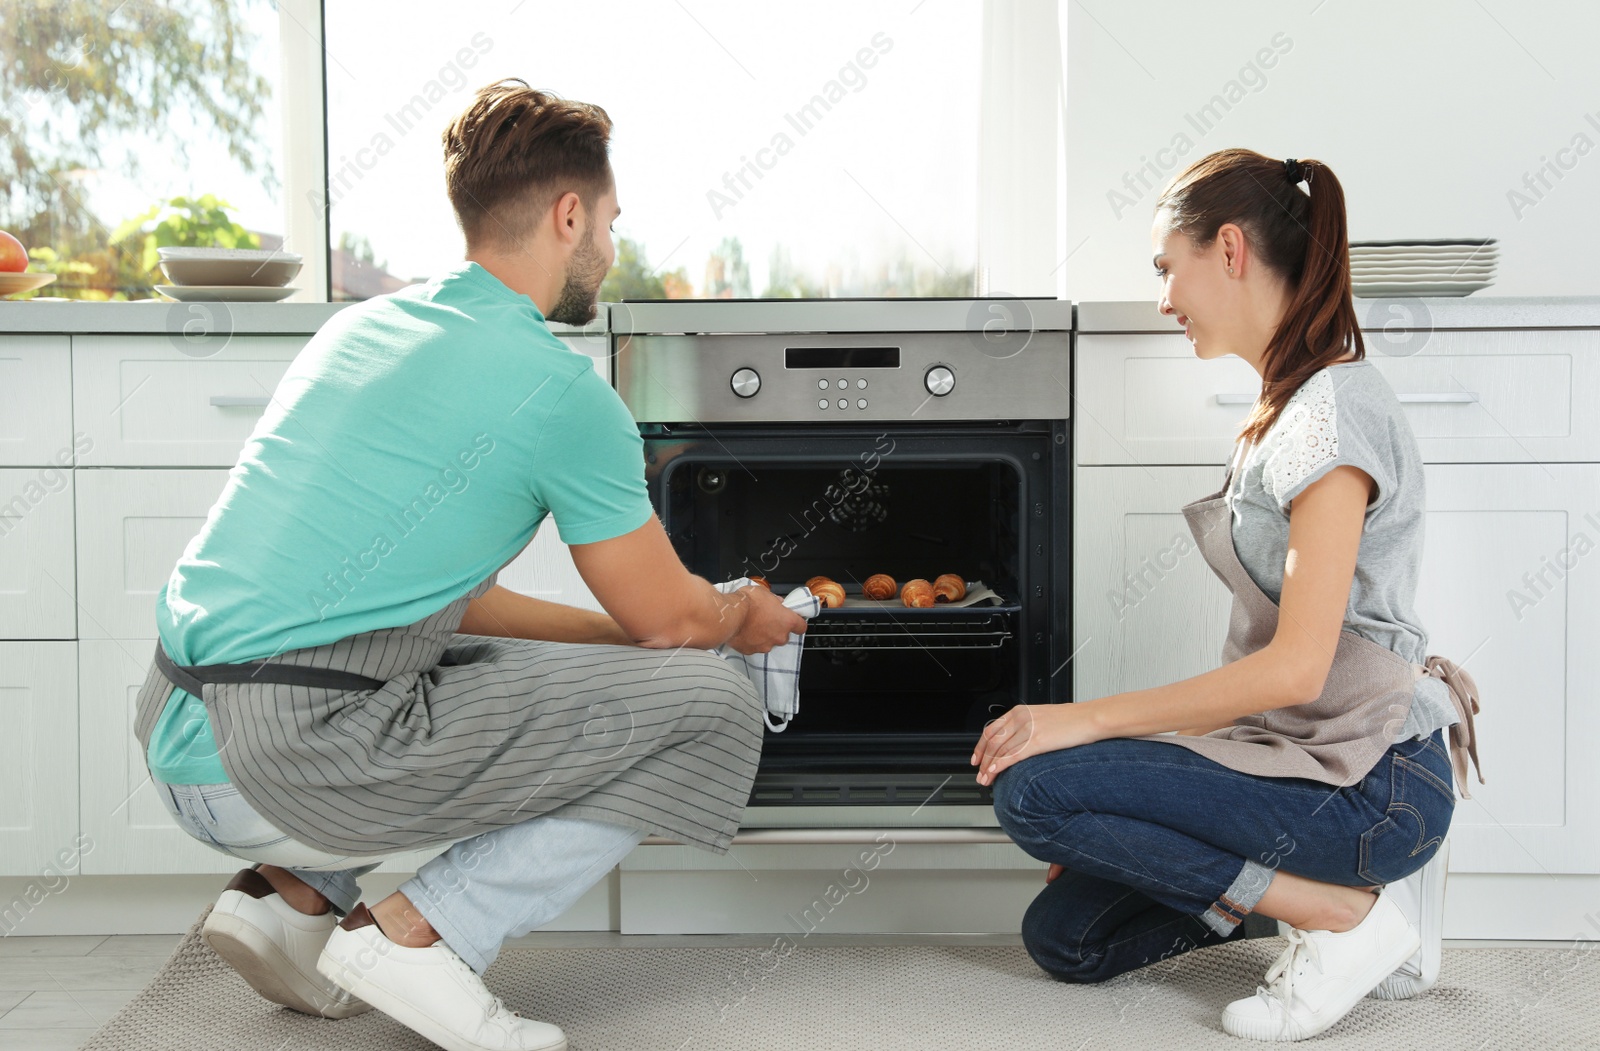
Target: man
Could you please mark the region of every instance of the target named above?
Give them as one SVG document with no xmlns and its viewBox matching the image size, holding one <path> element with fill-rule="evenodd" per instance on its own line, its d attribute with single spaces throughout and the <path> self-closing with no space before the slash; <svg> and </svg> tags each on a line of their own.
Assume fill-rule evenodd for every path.
<svg viewBox="0 0 1600 1051">
<path fill-rule="evenodd" d="M 586 323 L 614 254 L 609 226 L 620 212 L 608 155 L 610 121 L 603 110 L 506 81 L 484 88 L 444 134 L 447 189 L 466 239 L 466 261 L 433 281 L 339 312 L 292 363 L 212 510 L 157 600 L 158 659 L 139 697 L 137 727 L 159 795 L 189 834 L 257 865 L 235 875 L 205 923 L 206 940 L 269 1000 L 334 1018 L 377 1007 L 447 1049 L 565 1048 L 561 1029 L 509 1013 L 479 978 L 506 940 L 549 922 L 651 831 L 724 853 L 740 819 L 760 752 L 762 715 L 752 684 L 709 650 L 729 642 L 742 653 L 764 652 L 804 630 L 804 620 L 761 587 L 725 596 L 682 566 L 646 498 L 639 432 L 615 392 L 545 322 Z M 532 599 L 495 586 L 495 574 L 528 543 L 548 512 L 605 615 Z M 454 844 L 371 910 L 358 903 L 357 877 L 388 853 L 442 843 Z"/>
</svg>

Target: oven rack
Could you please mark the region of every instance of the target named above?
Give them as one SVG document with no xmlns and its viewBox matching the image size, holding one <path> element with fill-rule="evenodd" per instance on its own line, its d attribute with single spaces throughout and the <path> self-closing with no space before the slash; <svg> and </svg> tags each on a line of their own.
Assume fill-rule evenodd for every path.
<svg viewBox="0 0 1600 1051">
<path fill-rule="evenodd" d="M 1014 609 L 992 607 L 979 614 L 972 608 L 948 611 L 902 611 L 894 615 L 880 610 L 827 610 L 810 620 L 805 636 L 807 649 L 844 650 L 946 649 L 997 649 L 1014 636 L 1011 625 Z"/>
</svg>

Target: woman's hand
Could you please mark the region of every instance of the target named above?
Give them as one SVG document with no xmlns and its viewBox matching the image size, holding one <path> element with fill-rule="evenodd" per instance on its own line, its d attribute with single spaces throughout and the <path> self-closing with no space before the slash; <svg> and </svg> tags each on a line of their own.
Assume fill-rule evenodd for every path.
<svg viewBox="0 0 1600 1051">
<path fill-rule="evenodd" d="M 1017 705 L 985 727 L 970 762 L 978 767 L 977 782 L 983 785 L 991 785 L 998 773 L 1023 759 L 1039 754 L 1073 747 L 1103 738 L 1093 718 L 1094 713 L 1087 703 Z"/>
</svg>

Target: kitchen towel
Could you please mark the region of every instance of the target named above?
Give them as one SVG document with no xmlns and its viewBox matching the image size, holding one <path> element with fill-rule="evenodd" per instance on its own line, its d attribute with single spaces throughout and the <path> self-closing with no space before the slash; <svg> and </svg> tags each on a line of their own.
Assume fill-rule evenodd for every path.
<svg viewBox="0 0 1600 1051">
<path fill-rule="evenodd" d="M 765 719 L 768 728 L 775 732 L 782 732 L 798 711 L 798 681 L 804 638 L 802 634 L 791 634 L 786 643 L 766 653 L 743 654 L 726 644 L 716 652 L 745 673 L 751 680 L 766 709 Z M 822 603 L 807 588 L 799 587 L 789 593 L 782 604 L 808 620 L 819 612 Z M 752 583 L 748 577 L 714 585 L 721 593 L 730 594 Z"/>
</svg>

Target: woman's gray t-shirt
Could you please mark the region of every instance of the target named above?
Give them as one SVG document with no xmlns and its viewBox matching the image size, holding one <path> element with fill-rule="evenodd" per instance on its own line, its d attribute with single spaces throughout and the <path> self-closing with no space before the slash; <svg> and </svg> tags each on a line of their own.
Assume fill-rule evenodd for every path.
<svg viewBox="0 0 1600 1051">
<path fill-rule="evenodd" d="M 1228 486 L 1234 545 L 1241 562 L 1255 583 L 1275 603 L 1280 603 L 1289 532 L 1289 504 L 1299 493 L 1339 465 L 1352 465 L 1367 473 L 1377 485 L 1377 497 L 1368 505 L 1343 627 L 1394 652 L 1413 664 L 1424 664 L 1429 639 L 1413 608 L 1424 538 L 1425 480 L 1418 444 L 1393 389 L 1374 366 L 1365 360 L 1330 365 L 1305 380 L 1260 442 L 1234 451 L 1243 458 Z M 1419 679 L 1410 715 L 1394 741 L 1404 741 L 1459 721 L 1445 682 L 1429 675 Z"/>
</svg>

